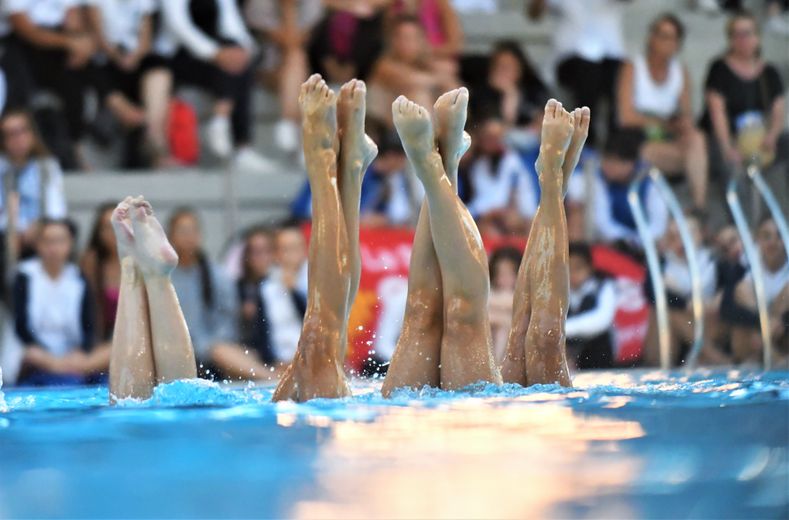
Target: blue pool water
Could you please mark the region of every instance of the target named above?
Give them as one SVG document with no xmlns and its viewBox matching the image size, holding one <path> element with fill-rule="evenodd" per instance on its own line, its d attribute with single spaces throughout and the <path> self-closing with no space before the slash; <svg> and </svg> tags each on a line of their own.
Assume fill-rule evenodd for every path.
<svg viewBox="0 0 789 520">
<path fill-rule="evenodd" d="M 269 404 L 272 387 L 226 387 L 204 382 L 179 382 L 159 388 L 151 401 L 109 407 L 105 388 L 79 388 L 53 391 L 5 390 L 6 412 L 0 412 L 0 518 L 45 517 L 274 517 L 321 518 L 548 518 L 552 517 L 651 518 L 789 518 L 789 373 L 732 370 L 727 372 L 664 373 L 641 371 L 582 374 L 575 378 L 576 388 L 506 386 L 502 388 L 480 386 L 456 393 L 436 391 L 402 392 L 390 401 L 379 398 L 379 382 L 354 382 L 355 397 L 346 400 Z"/>
</svg>

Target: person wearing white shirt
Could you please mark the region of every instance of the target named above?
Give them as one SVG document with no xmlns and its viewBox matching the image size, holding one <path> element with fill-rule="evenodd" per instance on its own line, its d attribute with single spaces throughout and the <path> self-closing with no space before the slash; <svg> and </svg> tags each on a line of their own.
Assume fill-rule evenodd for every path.
<svg viewBox="0 0 789 520">
<path fill-rule="evenodd" d="M 531 0 L 526 8 L 531 19 L 540 19 L 548 9 L 557 16 L 557 26 L 554 32 L 553 47 L 558 82 L 570 91 L 577 106 L 587 106 L 596 114 L 601 102 L 606 100 L 612 108 L 615 97 L 615 85 L 621 61 L 625 55 L 623 24 L 622 0 Z M 609 111 L 609 129 L 614 127 L 614 109 Z M 596 141 L 594 128 L 589 129 L 589 140 L 592 144 Z"/>
<path fill-rule="evenodd" d="M 73 146 L 84 136 L 85 126 L 83 121 L 84 103 L 84 89 L 87 82 L 87 67 L 96 50 L 93 39 L 86 31 L 82 15 L 82 0 L 6 0 L 2 6 L 3 14 L 7 16 L 13 32 L 9 44 L 15 46 L 22 55 L 25 69 L 19 74 L 29 74 L 36 87 L 44 88 L 61 99 L 69 137 Z M 33 92 L 26 92 L 27 101 Z"/>
</svg>

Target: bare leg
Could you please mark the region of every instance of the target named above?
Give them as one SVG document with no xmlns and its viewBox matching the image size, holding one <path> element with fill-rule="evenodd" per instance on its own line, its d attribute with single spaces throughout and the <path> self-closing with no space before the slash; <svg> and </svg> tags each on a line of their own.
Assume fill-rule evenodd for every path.
<svg viewBox="0 0 789 520">
<path fill-rule="evenodd" d="M 304 51 L 301 47 L 293 47 L 284 50 L 283 59 L 283 63 L 280 69 L 280 76 L 278 92 L 282 111 L 282 118 L 293 121 L 298 121 L 299 116 L 298 93 L 300 84 L 306 79 L 308 67 L 307 57 Z"/>
<path fill-rule="evenodd" d="M 136 200 L 130 213 L 135 239 L 134 257 L 143 276 L 148 297 L 153 351 L 158 383 L 165 383 L 180 379 L 196 378 L 196 364 L 190 336 L 175 290 L 170 279 L 170 274 L 177 264 L 178 259 L 150 205 L 142 199 Z"/>
<path fill-rule="evenodd" d="M 443 292 L 440 267 L 433 242 L 426 199 L 422 204 L 414 238 L 409 271 L 409 286 L 402 330 L 381 391 L 384 396 L 389 396 L 394 389 L 403 387 L 420 388 L 426 385 L 436 387 L 440 386 L 440 354 L 443 325 Z M 437 140 L 442 161 L 450 181 L 456 189 L 458 162 L 470 145 L 470 137 L 464 131 L 468 98 L 468 91 L 464 88 L 443 94 L 434 104 L 434 116 Z"/>
<path fill-rule="evenodd" d="M 363 81 L 354 79 L 344 84 L 340 91 L 338 103 L 338 119 L 340 140 L 339 169 L 339 188 L 341 203 L 349 245 L 348 253 L 351 269 L 351 286 L 345 308 L 346 323 L 358 290 L 361 273 L 361 260 L 359 246 L 359 219 L 361 186 L 364 174 L 377 153 L 377 147 L 365 133 L 364 125 L 366 108 L 365 103 L 366 87 Z M 347 348 L 347 330 L 343 330 L 343 339 L 339 356 L 340 362 L 344 361 Z"/>
<path fill-rule="evenodd" d="M 169 154 L 166 130 L 169 107 L 170 95 L 172 88 L 172 75 L 167 69 L 154 69 L 143 76 L 141 94 L 148 127 L 148 139 L 159 156 L 165 156 Z"/>
<path fill-rule="evenodd" d="M 343 397 L 351 394 L 338 356 L 347 321 L 345 313 L 351 282 L 351 268 L 348 256 L 348 240 L 337 181 L 337 155 L 339 145 L 336 134 L 336 97 L 319 75 L 313 75 L 302 85 L 300 99 L 303 116 L 303 139 L 305 159 L 312 193 L 314 217 L 309 252 L 309 273 L 308 304 L 302 332 L 294 359 L 282 378 L 273 396 L 273 401 L 288 400 L 304 401 L 318 397 Z"/>
<path fill-rule="evenodd" d="M 519 270 L 514 294 L 512 327 L 509 336 L 506 354 L 501 369 L 504 382 L 527 385 L 526 347 L 527 337 L 532 315 L 532 299 L 531 274 L 541 252 L 538 242 L 535 238 L 538 225 L 544 228 L 544 222 L 538 223 L 535 215 L 526 249 Z M 569 178 L 576 166 L 587 137 L 590 123 L 590 112 L 587 106 L 573 111 L 573 132 L 562 166 L 562 194 L 566 193 Z M 545 109 L 545 115 L 550 115 L 553 122 L 557 109 L 561 109 L 561 104 L 554 100 L 549 100 Z M 543 148 L 536 164 L 538 171 L 543 171 Z M 559 225 L 558 221 L 552 225 Z M 546 159 L 552 159 L 546 155 Z"/>
<path fill-rule="evenodd" d="M 132 256 L 134 238 L 129 217 L 131 198 L 127 198 L 117 206 L 112 216 L 112 223 L 115 231 L 121 263 L 120 295 L 110 357 L 110 402 L 126 398 L 146 399 L 150 397 L 156 382 L 147 299 L 143 279 Z"/>
<path fill-rule="evenodd" d="M 468 211 L 462 204 L 444 171 L 440 156 L 435 148 L 432 124 L 426 110 L 401 96 L 392 106 L 394 122 L 410 161 L 426 190 L 431 228 L 442 275 L 444 303 L 444 327 L 441 349 L 441 388 L 457 389 L 479 381 L 500 382 L 500 377 L 493 361 L 490 331 L 487 309 L 489 286 L 487 259 L 478 231 Z"/>
</svg>

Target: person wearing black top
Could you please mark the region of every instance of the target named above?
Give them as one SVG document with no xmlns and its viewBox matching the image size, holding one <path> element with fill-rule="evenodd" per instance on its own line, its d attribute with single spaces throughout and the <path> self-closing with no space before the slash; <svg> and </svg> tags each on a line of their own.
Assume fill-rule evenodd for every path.
<svg viewBox="0 0 789 520">
<path fill-rule="evenodd" d="M 261 292 L 261 285 L 268 275 L 274 260 L 274 247 L 272 235 L 269 231 L 263 228 L 255 228 L 247 233 L 242 256 L 242 274 L 237 283 L 237 290 L 240 308 L 240 334 L 241 344 L 254 353 L 251 357 L 258 356 L 258 361 L 271 366 L 276 360 L 271 345 L 270 330 L 265 305 Z"/>
</svg>

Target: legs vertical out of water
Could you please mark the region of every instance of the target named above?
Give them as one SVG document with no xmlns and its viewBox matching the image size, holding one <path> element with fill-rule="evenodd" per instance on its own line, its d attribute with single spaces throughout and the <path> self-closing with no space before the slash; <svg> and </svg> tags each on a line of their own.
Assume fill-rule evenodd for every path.
<svg viewBox="0 0 789 520">
<path fill-rule="evenodd" d="M 361 262 L 359 246 L 359 219 L 361 186 L 364 174 L 377 153 L 377 148 L 370 138 L 366 136 L 364 127 L 366 108 L 365 104 L 366 90 L 364 82 L 353 79 L 341 87 L 338 103 L 338 116 L 340 143 L 338 183 L 342 209 L 348 240 L 348 255 L 350 263 L 351 285 L 347 300 L 344 321 L 347 323 L 351 308 L 357 294 L 361 275 Z M 347 330 L 342 329 L 343 337 L 341 342 L 339 360 L 344 361 L 347 344 Z"/>
<path fill-rule="evenodd" d="M 440 385 L 440 355 L 444 310 L 441 271 L 433 242 L 426 199 L 421 207 L 415 233 L 409 269 L 408 293 L 402 331 L 381 392 L 387 397 L 394 389 L 403 387 L 418 388 L 426 385 L 436 387 Z M 470 138 L 464 133 L 468 96 L 466 89 L 460 89 L 443 94 L 434 104 L 434 115 L 439 152 L 447 175 L 453 186 L 457 187 L 457 172 L 459 160 L 470 144 Z"/>
<path fill-rule="evenodd" d="M 489 324 L 487 317 L 487 301 L 489 286 L 487 259 L 477 228 L 444 172 L 441 158 L 436 150 L 430 117 L 426 110 L 401 96 L 393 105 L 393 118 L 409 159 L 426 190 L 433 239 L 442 275 L 444 306 L 444 330 L 442 338 L 440 375 L 442 388 L 456 389 L 478 381 L 499 382 L 500 377 L 493 361 Z"/>
<path fill-rule="evenodd" d="M 300 100 L 303 117 L 303 139 L 305 159 L 313 199 L 313 222 L 309 253 L 309 277 L 308 304 L 302 332 L 294 360 L 283 376 L 273 396 L 274 401 L 289 399 L 303 401 L 318 397 L 340 397 L 350 394 L 339 355 L 346 325 L 346 312 L 351 285 L 351 271 L 348 238 L 340 197 L 337 175 L 337 156 L 339 145 L 336 134 L 336 96 L 319 76 L 314 75 L 302 85 Z"/>
</svg>

